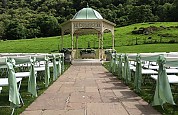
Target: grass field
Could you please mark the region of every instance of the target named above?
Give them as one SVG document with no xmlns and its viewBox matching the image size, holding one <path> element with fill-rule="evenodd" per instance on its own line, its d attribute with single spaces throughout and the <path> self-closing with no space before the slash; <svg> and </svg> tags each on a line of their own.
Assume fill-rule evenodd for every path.
<svg viewBox="0 0 178 115">
<path fill-rule="evenodd" d="M 158 22 L 156 23 L 145 23 L 135 24 L 128 26 L 123 27 L 115 28 L 115 49 L 119 52 L 124 52 L 122 53 L 129 52 L 137 52 L 135 53 L 144 52 L 166 52 L 177 51 L 178 46 L 178 28 L 159 30 L 161 31 L 156 31 L 149 35 L 142 35 L 131 34 L 135 27 L 136 28 L 154 26 L 158 27 L 163 26 L 167 27 L 174 26 L 178 26 L 178 22 Z M 41 38 L 27 39 L 20 40 L 6 41 L 0 41 L 0 52 L 5 52 L 9 53 L 18 52 L 23 53 L 34 52 L 45 53 L 56 52 L 61 48 L 60 45 L 60 36 L 56 37 Z M 87 35 L 79 36 L 79 39 L 78 44 L 79 48 L 87 48 L 89 43 L 91 48 L 98 48 L 98 40 L 97 35 L 93 34 L 95 35 Z M 111 33 L 105 33 L 104 36 L 104 48 L 111 48 L 112 46 L 112 37 Z M 71 48 L 71 37 L 67 34 L 64 38 L 63 46 L 67 48 Z M 160 44 L 160 38 L 159 34 L 164 34 L 162 33 L 172 35 L 168 37 L 162 37 L 162 41 Z M 177 43 L 169 43 L 170 40 L 175 40 Z M 134 45 L 136 44 L 136 37 L 137 39 L 138 45 Z M 148 39 L 148 37 L 152 37 L 152 40 Z"/>
<path fill-rule="evenodd" d="M 178 50 L 178 44 L 174 43 L 176 44 L 150 44 L 142 45 L 126 46 L 118 47 L 114 48 L 118 51 L 116 52 L 127 53 L 142 53 L 157 52 L 177 52 Z"/>
<path fill-rule="evenodd" d="M 164 29 L 159 31 L 155 31 L 151 34 L 147 35 L 139 34 L 140 35 L 134 34 L 132 34 L 132 32 L 134 29 L 134 28 L 147 27 L 154 26 L 158 27 L 163 26 L 165 27 L 178 26 L 178 22 L 159 22 L 155 23 L 146 23 L 134 24 L 132 25 L 119 28 L 116 28 L 115 35 L 116 42 L 116 46 L 119 45 L 119 46 L 126 45 L 130 45 L 135 44 L 136 37 L 137 38 L 139 43 L 140 41 L 142 45 L 144 40 L 145 41 L 146 40 L 148 42 L 154 42 L 156 40 L 158 43 L 160 40 L 160 36 L 157 35 L 162 34 L 164 33 L 165 35 L 166 33 L 172 35 L 172 37 L 164 37 L 162 38 L 164 42 L 165 41 L 174 39 L 178 41 L 178 28 L 174 28 Z M 152 39 L 148 40 L 149 37 L 152 37 Z"/>
<path fill-rule="evenodd" d="M 30 53 L 37 52 L 41 53 L 44 52 L 49 53 L 55 50 L 58 50 L 59 38 L 60 37 L 50 37 L 48 38 L 41 38 L 27 39 L 19 40 L 1 41 L 0 44 L 0 52 L 9 53 L 17 52 L 24 53 L 28 53 L 32 52 Z"/>
</svg>

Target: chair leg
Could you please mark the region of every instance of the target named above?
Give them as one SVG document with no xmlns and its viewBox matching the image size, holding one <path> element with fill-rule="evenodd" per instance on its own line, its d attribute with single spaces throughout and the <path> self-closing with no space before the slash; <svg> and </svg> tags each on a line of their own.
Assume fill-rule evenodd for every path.
<svg viewBox="0 0 178 115">
<path fill-rule="evenodd" d="M 20 80 L 18 88 L 19 94 L 20 99 L 22 103 L 23 106 L 24 104 L 23 100 L 20 93 L 20 91 L 21 81 Z"/>
<path fill-rule="evenodd" d="M 15 108 L 13 108 L 11 114 L 12 115 L 14 114 Z"/>
</svg>

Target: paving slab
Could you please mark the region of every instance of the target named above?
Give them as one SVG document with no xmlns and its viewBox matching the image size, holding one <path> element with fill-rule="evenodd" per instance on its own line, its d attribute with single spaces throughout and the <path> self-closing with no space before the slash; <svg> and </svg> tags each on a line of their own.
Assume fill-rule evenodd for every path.
<svg viewBox="0 0 178 115">
<path fill-rule="evenodd" d="M 85 90 L 87 92 L 93 92 L 98 93 L 98 88 L 96 87 L 86 87 Z"/>
<path fill-rule="evenodd" d="M 88 103 L 87 106 L 87 115 L 129 115 L 122 105 L 119 103 Z"/>
<path fill-rule="evenodd" d="M 41 110 L 33 110 L 29 111 L 28 110 L 24 111 L 21 115 L 42 115 L 43 111 Z"/>
<path fill-rule="evenodd" d="M 78 110 L 46 110 L 41 114 L 44 115 L 84 115 L 85 113 L 86 112 L 82 109 Z"/>
<path fill-rule="evenodd" d="M 158 112 L 140 97 L 131 90 L 119 80 L 110 73 L 102 66 L 94 63 L 86 65 L 84 63 L 80 64 L 78 61 L 75 65 L 71 65 L 71 67 L 51 85 L 48 89 L 31 104 L 21 115 L 160 115 L 160 113 Z"/>
<path fill-rule="evenodd" d="M 102 99 L 100 94 L 98 93 L 100 92 L 86 92 L 86 96 L 89 100 L 88 99 L 88 104 L 89 102 L 98 103 L 102 102 Z"/>
<path fill-rule="evenodd" d="M 65 109 L 68 110 L 72 110 L 85 109 L 86 105 L 86 103 L 78 103 L 80 102 L 75 103 L 69 102 L 66 107 Z"/>
</svg>

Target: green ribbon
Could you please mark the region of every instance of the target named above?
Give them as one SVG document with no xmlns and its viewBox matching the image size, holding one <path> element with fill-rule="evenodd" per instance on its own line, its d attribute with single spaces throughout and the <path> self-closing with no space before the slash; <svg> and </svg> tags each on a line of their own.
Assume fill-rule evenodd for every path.
<svg viewBox="0 0 178 115">
<path fill-rule="evenodd" d="M 122 54 L 120 54 L 119 56 L 119 60 L 118 71 L 118 75 L 120 79 L 122 75 L 122 62 L 123 62 L 122 58 Z"/>
<path fill-rule="evenodd" d="M 36 83 L 36 77 L 34 67 L 36 59 L 37 58 L 33 57 L 30 59 L 31 64 L 30 69 L 30 74 L 28 82 L 28 92 L 29 92 L 33 95 L 31 96 L 37 97 Z"/>
<path fill-rule="evenodd" d="M 113 58 L 112 60 L 112 56 L 111 54 L 110 66 L 109 71 L 112 72 L 112 66 L 113 62 L 112 64 Z"/>
<path fill-rule="evenodd" d="M 15 63 L 15 60 L 11 59 L 8 59 L 8 61 L 6 63 L 8 70 L 8 77 L 9 91 L 9 99 L 11 108 L 15 108 L 19 106 L 20 105 L 20 101 L 19 92 L 17 87 L 17 83 L 15 75 L 15 71 L 13 67 Z"/>
<path fill-rule="evenodd" d="M 56 57 L 53 53 L 53 81 L 55 81 L 56 80 L 58 75 L 57 74 L 57 70 L 56 61 Z"/>
<path fill-rule="evenodd" d="M 50 74 L 49 63 L 49 57 L 47 56 L 45 56 L 45 87 L 48 87 L 49 85 Z"/>
<path fill-rule="evenodd" d="M 135 90 L 136 92 L 140 92 L 141 90 L 142 76 L 142 71 L 141 62 L 141 58 L 139 54 L 136 56 L 136 68 L 135 75 L 134 84 Z"/>
<path fill-rule="evenodd" d="M 117 57 L 116 53 L 113 54 L 114 58 L 113 63 L 113 68 L 112 73 L 114 74 L 116 71 L 117 66 L 116 61 L 117 63 Z"/>
<path fill-rule="evenodd" d="M 59 77 L 61 74 L 61 67 L 62 69 L 61 64 L 61 56 L 60 54 L 58 61 L 58 69 L 59 73 L 58 71 Z"/>
<path fill-rule="evenodd" d="M 62 67 L 61 65 L 62 73 L 64 72 L 64 53 L 61 54 L 62 60 L 61 59 L 62 63 Z"/>
<path fill-rule="evenodd" d="M 157 105 L 161 105 L 163 108 L 163 104 L 167 102 L 168 103 L 173 104 L 171 105 L 175 105 L 172 94 L 170 86 L 167 75 L 166 70 L 164 64 L 165 66 L 166 61 L 165 57 L 162 55 L 161 54 L 157 60 L 157 62 L 159 66 L 158 77 L 156 83 L 156 88 L 153 101 L 152 104 L 153 106 Z"/>
<path fill-rule="evenodd" d="M 124 73 L 125 83 L 128 84 L 131 80 L 131 74 L 130 67 L 128 59 L 128 57 L 125 53 L 124 60 L 125 60 L 124 65 Z"/>
</svg>

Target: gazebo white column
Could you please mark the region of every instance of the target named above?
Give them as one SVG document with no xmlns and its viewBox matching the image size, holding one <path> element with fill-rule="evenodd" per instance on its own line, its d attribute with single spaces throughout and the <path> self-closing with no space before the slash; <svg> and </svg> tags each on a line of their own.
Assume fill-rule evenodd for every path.
<svg viewBox="0 0 178 115">
<path fill-rule="evenodd" d="M 72 29 L 71 33 L 71 44 L 72 50 L 71 54 L 71 58 L 72 62 L 74 58 L 74 48 L 73 50 L 74 46 L 74 40 L 73 36 L 74 34 L 74 30 Z M 73 28 L 73 24 L 72 23 L 72 27 Z"/>
<path fill-rule="evenodd" d="M 78 60 L 78 34 L 76 34 L 76 57 Z"/>
<path fill-rule="evenodd" d="M 112 36 L 112 48 L 113 50 L 115 46 L 115 42 L 114 33 L 114 26 L 111 30 Z"/>
<path fill-rule="evenodd" d="M 64 33 L 62 29 L 61 38 L 61 49 L 63 49 L 63 39 Z"/>
<path fill-rule="evenodd" d="M 98 55 L 100 60 L 100 39 L 101 41 L 100 35 L 102 34 L 98 33 Z"/>
<path fill-rule="evenodd" d="M 112 34 L 112 49 L 114 49 L 115 45 L 115 41 L 114 34 Z"/>
<path fill-rule="evenodd" d="M 103 33 L 101 33 L 101 60 L 103 60 Z"/>
</svg>

